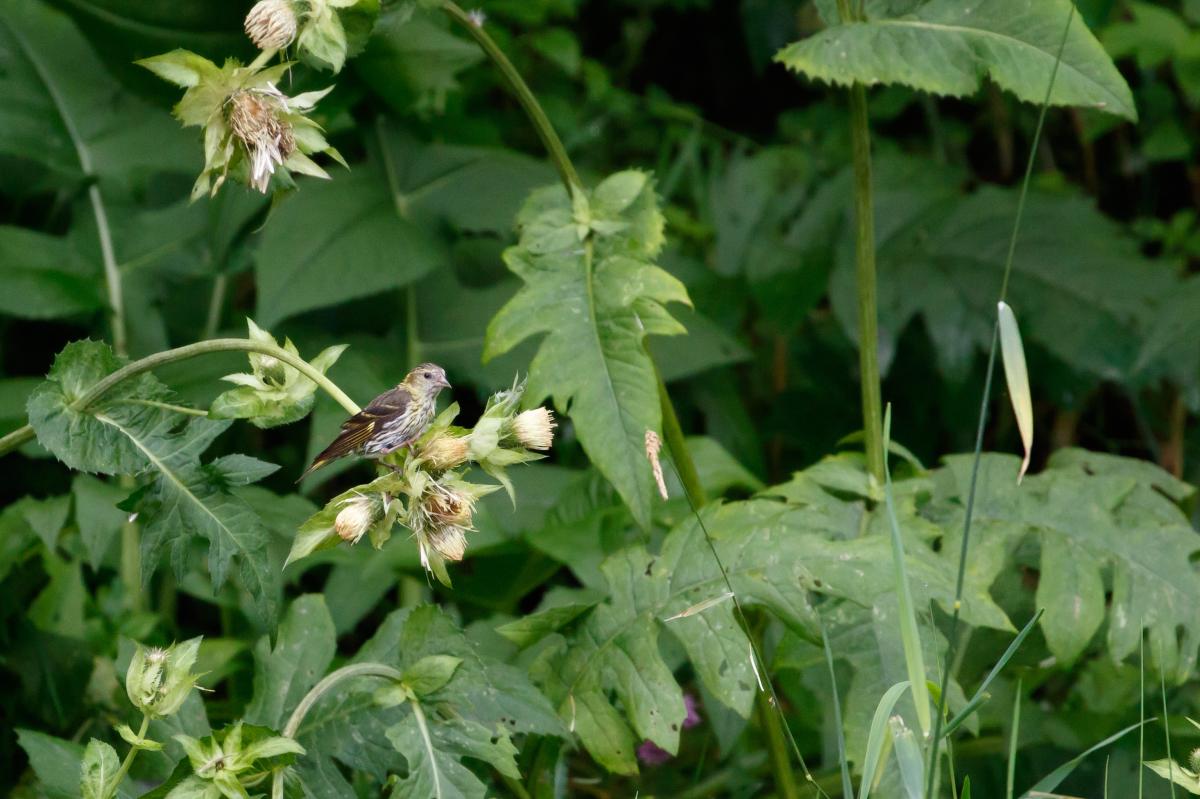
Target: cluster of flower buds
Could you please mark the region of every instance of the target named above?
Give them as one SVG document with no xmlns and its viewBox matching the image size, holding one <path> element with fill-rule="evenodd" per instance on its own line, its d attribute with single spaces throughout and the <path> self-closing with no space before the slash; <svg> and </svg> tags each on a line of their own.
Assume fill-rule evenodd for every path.
<svg viewBox="0 0 1200 799">
<path fill-rule="evenodd" d="M 289 562 L 342 542 L 357 544 L 366 534 L 378 549 L 389 539 L 396 522 L 409 529 L 417 545 L 422 565 L 444 583 L 450 583 L 444 563 L 462 561 L 472 532 L 477 501 L 503 486 L 515 503 L 515 492 L 505 470 L 510 466 L 539 459 L 552 445 L 556 424 L 550 410 L 542 407 L 519 410 L 524 384 L 515 382 L 512 388 L 493 395 L 472 430 L 451 425 L 459 410 L 454 404 L 436 418 L 409 455 L 406 449 L 397 454 L 405 459 L 393 465 L 394 471 L 339 495 L 301 526 L 294 541 Z M 499 485 L 477 484 L 463 478 L 467 465 L 476 466 L 494 478 Z"/>
<path fill-rule="evenodd" d="M 173 736 L 185 752 L 193 772 L 171 791 L 169 797 L 248 797 L 247 788 L 256 784 L 271 770 L 291 763 L 297 755 L 304 755 L 305 749 L 293 739 L 276 735 L 267 728 L 243 724 L 239 721 L 219 732 L 200 740 L 181 733 Z"/>
<path fill-rule="evenodd" d="M 139 645 L 132 658 L 126 676 L 126 690 L 129 699 L 134 706 L 149 717 L 156 718 L 173 715 L 180 708 L 200 675 L 190 673 L 198 654 L 201 638 L 197 637 L 165 648 L 147 648 Z"/>
<path fill-rule="evenodd" d="M 137 62 L 159 76 L 187 90 L 173 112 L 182 125 L 203 127 L 205 165 L 193 189 L 192 198 L 217 191 L 230 176 L 264 194 L 274 185 L 290 189 L 292 172 L 328 179 L 328 174 L 308 156 L 323 152 L 345 166 L 338 152 L 326 142 L 321 127 L 306 115 L 331 88 L 289 97 L 276 86 L 293 65 L 289 62 L 266 67 L 276 53 L 294 47 L 300 59 L 339 73 L 352 46 L 366 39 L 378 10 L 377 0 L 261 0 L 252 7 L 245 20 L 245 32 L 261 52 L 247 67 L 232 58 L 220 66 L 188 50 L 177 50 Z M 355 33 L 355 43 L 348 37 L 347 26 Z"/>
</svg>

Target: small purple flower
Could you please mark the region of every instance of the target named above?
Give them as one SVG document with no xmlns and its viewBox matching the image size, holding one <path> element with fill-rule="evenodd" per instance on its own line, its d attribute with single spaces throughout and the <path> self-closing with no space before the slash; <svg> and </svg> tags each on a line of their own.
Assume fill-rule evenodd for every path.
<svg viewBox="0 0 1200 799">
<path fill-rule="evenodd" d="M 672 759 L 672 755 L 649 740 L 644 740 L 639 746 L 637 750 L 637 757 L 644 763 L 648 765 L 655 766 L 661 765 L 666 763 Z"/>
<path fill-rule="evenodd" d="M 698 704 L 695 696 L 686 692 L 683 696 L 686 712 L 685 718 L 683 722 L 684 729 L 689 729 L 699 725 L 702 719 L 698 711 Z"/>
</svg>

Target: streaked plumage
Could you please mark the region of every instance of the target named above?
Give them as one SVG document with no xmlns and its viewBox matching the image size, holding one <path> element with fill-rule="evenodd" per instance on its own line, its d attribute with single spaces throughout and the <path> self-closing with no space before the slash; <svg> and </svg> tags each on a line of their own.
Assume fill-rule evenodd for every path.
<svg viewBox="0 0 1200 799">
<path fill-rule="evenodd" d="M 382 457 L 404 446 L 409 446 L 425 432 L 435 415 L 437 396 L 442 389 L 450 386 L 441 367 L 431 363 L 424 363 L 413 369 L 400 384 L 373 399 L 364 409 L 343 423 L 340 433 L 330 445 L 318 455 L 300 479 L 326 464 L 343 456 L 357 454 L 373 458 Z"/>
</svg>

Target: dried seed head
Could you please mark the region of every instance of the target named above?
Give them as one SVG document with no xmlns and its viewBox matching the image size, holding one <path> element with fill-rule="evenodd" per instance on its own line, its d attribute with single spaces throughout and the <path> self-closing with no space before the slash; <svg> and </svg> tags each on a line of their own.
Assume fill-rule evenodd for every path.
<svg viewBox="0 0 1200 799">
<path fill-rule="evenodd" d="M 659 455 L 662 445 L 661 438 L 652 430 L 647 430 L 644 438 L 646 456 L 650 462 L 653 475 L 661 497 L 664 501 L 669 498 Z"/>
<path fill-rule="evenodd" d="M 286 97 L 271 85 L 267 90 L 241 90 L 230 96 L 229 124 L 234 134 L 244 146 L 251 165 L 251 186 L 265 195 L 276 166 L 283 164 L 295 149 L 295 141 L 291 125 L 280 116 L 286 109 Z"/>
<path fill-rule="evenodd" d="M 528 450 L 548 450 L 552 447 L 554 430 L 557 425 L 550 410 L 544 407 L 539 407 L 519 413 L 513 421 L 513 432 L 519 443 Z"/>
<path fill-rule="evenodd" d="M 370 528 L 376 520 L 374 503 L 366 497 L 359 496 L 348 499 L 343 503 L 343 507 L 336 516 L 334 526 L 339 537 L 343 540 L 355 545 Z"/>
<path fill-rule="evenodd" d="M 442 471 L 453 468 L 463 463 L 467 460 L 469 452 L 469 443 L 468 438 L 464 436 L 440 435 L 425 445 L 420 456 L 426 461 L 433 470 Z"/>
<path fill-rule="evenodd" d="M 432 529 L 429 536 L 429 543 L 441 556 L 448 560 L 457 562 L 463 559 L 467 543 L 465 532 L 463 528 L 455 526 L 446 526 Z"/>
<path fill-rule="evenodd" d="M 296 13 L 289 0 L 261 0 L 252 7 L 245 19 L 245 31 L 254 44 L 261 50 L 283 49 L 291 44 L 296 36 L 298 24 Z"/>
</svg>

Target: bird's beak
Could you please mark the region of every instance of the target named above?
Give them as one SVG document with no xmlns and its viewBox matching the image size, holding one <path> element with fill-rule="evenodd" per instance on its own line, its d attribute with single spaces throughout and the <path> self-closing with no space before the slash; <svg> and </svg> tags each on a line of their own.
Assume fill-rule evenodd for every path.
<svg viewBox="0 0 1200 799">
<path fill-rule="evenodd" d="M 441 376 L 438 381 L 437 385 L 443 388 L 448 389 L 452 388 L 451 384 L 448 381 L 445 376 Z"/>
</svg>

